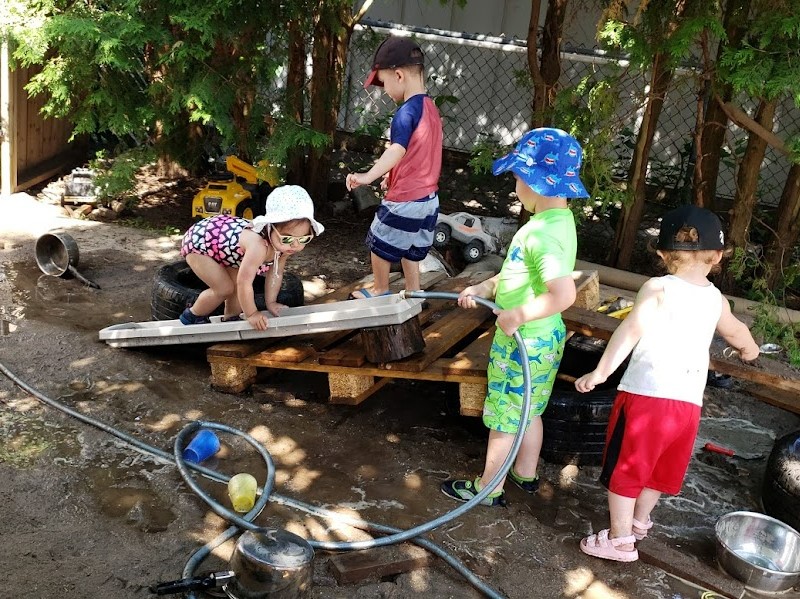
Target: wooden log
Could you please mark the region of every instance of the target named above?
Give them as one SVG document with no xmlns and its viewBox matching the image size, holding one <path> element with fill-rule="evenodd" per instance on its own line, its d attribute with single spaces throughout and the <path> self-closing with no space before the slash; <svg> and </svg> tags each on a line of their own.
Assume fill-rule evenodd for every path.
<svg viewBox="0 0 800 599">
<path fill-rule="evenodd" d="M 402 359 L 424 350 L 425 344 L 419 320 L 416 316 L 400 324 L 378 327 L 372 327 L 364 329 L 360 332 L 361 342 L 363 347 L 366 360 L 372 363 L 384 363 Z"/>
</svg>

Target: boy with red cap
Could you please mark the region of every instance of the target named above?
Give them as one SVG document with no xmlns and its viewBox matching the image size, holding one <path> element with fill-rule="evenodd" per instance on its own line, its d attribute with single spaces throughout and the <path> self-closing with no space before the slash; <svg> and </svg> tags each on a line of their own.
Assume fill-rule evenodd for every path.
<svg viewBox="0 0 800 599">
<path fill-rule="evenodd" d="M 439 204 L 437 192 L 442 160 L 442 122 L 434 102 L 426 92 L 424 78 L 424 56 L 419 46 L 410 39 L 390 36 L 378 48 L 373 59 L 372 68 L 364 84 L 365 88 L 373 85 L 383 87 L 388 96 L 400 105 L 393 117 L 390 132 L 390 145 L 368 172 L 348 174 L 346 180 L 348 191 L 370 183 L 386 175 L 380 186 L 386 191 L 365 241 L 371 252 L 371 264 L 374 276 L 372 287 L 354 291 L 350 297 L 358 299 L 389 294 L 389 270 L 393 263 L 401 262 L 407 290 L 420 290 L 419 262 L 425 258 L 432 244 Z"/>
</svg>

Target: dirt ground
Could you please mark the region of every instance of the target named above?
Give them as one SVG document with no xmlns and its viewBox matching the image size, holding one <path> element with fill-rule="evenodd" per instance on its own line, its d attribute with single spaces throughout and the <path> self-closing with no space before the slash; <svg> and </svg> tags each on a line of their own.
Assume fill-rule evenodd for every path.
<svg viewBox="0 0 800 599">
<path fill-rule="evenodd" d="M 188 222 L 187 192 L 179 196 L 167 186 L 162 197 L 174 199 L 174 207 L 155 199 L 132 217 L 153 226 L 149 229 L 66 218 L 44 189 L 37 200 L 23 193 L 1 198 L 5 216 L 0 222 L 0 362 L 12 375 L 44 395 L 168 452 L 183 425 L 200 418 L 248 431 L 268 448 L 277 464 L 276 491 L 282 495 L 405 529 L 443 514 L 455 507 L 437 488 L 444 478 L 476 475 L 482 468 L 486 434 L 477 420 L 452 415 L 447 399 L 454 392 L 447 383 L 393 382 L 357 408 L 328 404 L 326 376 L 278 372 L 260 381 L 256 391 L 234 397 L 211 390 L 203 346 L 175 346 L 138 350 L 112 349 L 98 341 L 97 330 L 119 322 L 148 320 L 153 271 L 178 257 L 179 236 L 166 234 L 168 225 L 182 229 Z M 5 376 L 0 376 L 0 505 L 0 569 L 5 575 L 0 596 L 12 598 L 124 598 L 149 596 L 148 584 L 179 578 L 188 556 L 227 527 L 182 481 L 175 467 L 134 451 L 119 440 L 40 403 Z M 700 591 L 643 561 L 625 565 L 588 558 L 577 548 L 581 536 L 607 526 L 606 496 L 596 480 L 600 469 L 543 463 L 540 472 L 546 484 L 536 497 L 508 487 L 508 508 L 478 508 L 434 531 L 429 537 L 464 561 L 479 576 L 509 598 L 700 598 Z M 774 439 L 800 427 L 800 417 L 745 396 L 735 384 L 731 390 L 708 388 L 696 453 L 681 495 L 663 500 L 654 512 L 653 539 L 696 559 L 698 571 L 715 569 L 713 527 L 720 515 L 737 510 L 760 510 L 760 480 Z M 323 218 L 328 231 L 291 262 L 291 270 L 303 279 L 308 299 L 368 274 L 368 256 L 361 242 L 371 216 L 349 214 Z M 316 552 L 313 598 L 479 597 L 458 573 L 437 558 L 425 569 L 339 586 L 330 572 L 331 553 Z M 34 242 L 39 235 L 54 228 L 65 229 L 80 245 L 80 272 L 101 286 L 95 290 L 73 280 L 44 276 L 34 262 Z M 302 512 L 271 503 L 257 521 L 320 540 L 365 539 L 364 533 L 329 523 Z M 225 436 L 223 450 L 212 466 L 229 474 L 248 470 L 263 482 L 264 469 L 250 449 Z M 748 460 L 705 453 L 700 449 L 709 440 L 758 457 Z M 233 545 L 228 541 L 199 570 L 224 570 Z M 200 485 L 225 502 L 222 486 L 200 478 Z"/>
</svg>

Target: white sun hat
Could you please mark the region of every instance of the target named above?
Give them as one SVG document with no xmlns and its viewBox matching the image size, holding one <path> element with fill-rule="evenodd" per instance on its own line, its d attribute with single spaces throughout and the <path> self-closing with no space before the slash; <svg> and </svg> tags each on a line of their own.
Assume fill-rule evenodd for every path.
<svg viewBox="0 0 800 599">
<path fill-rule="evenodd" d="M 303 187 L 296 185 L 285 185 L 275 188 L 267 197 L 265 205 L 265 215 L 254 218 L 252 222 L 252 228 L 254 232 L 259 233 L 268 225 L 299 219 L 308 219 L 315 235 L 320 235 L 324 230 L 324 226 L 314 218 L 314 206 L 311 197 Z"/>
</svg>

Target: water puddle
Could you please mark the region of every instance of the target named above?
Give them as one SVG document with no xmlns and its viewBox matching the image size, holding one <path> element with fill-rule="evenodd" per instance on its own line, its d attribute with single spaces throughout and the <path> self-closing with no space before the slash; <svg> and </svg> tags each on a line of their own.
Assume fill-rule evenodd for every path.
<svg viewBox="0 0 800 599">
<path fill-rule="evenodd" d="M 109 325 L 127 321 L 149 320 L 149 302 L 146 297 L 147 289 L 136 293 L 125 292 L 120 294 L 120 289 L 99 290 L 93 289 L 74 278 L 64 278 L 42 274 L 32 257 L 30 261 L 7 263 L 0 266 L 0 277 L 8 281 L 12 288 L 12 305 L 6 308 L 6 316 L 13 319 L 35 320 L 60 327 L 68 327 L 80 330 L 97 331 Z M 110 251 L 93 260 L 90 253 L 88 263 L 97 262 L 90 278 L 101 281 L 104 269 L 114 269 L 114 255 L 119 252 Z"/>
<path fill-rule="evenodd" d="M 152 533 L 164 531 L 178 516 L 168 507 L 171 503 L 171 499 L 162 497 L 154 490 L 150 479 L 155 471 L 164 468 L 174 471 L 172 467 L 154 463 L 147 458 L 137 454 L 118 465 L 88 468 L 85 471 L 90 480 L 89 491 L 94 497 L 101 512 L 112 518 L 121 518 L 143 532 Z"/>
</svg>

